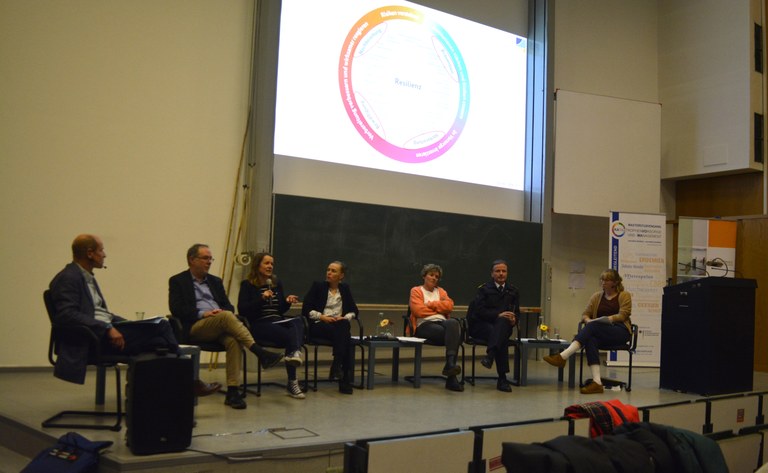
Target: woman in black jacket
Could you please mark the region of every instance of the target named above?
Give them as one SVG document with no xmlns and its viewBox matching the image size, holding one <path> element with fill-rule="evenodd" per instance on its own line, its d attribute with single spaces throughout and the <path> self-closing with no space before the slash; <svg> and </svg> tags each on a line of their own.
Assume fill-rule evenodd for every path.
<svg viewBox="0 0 768 473">
<path fill-rule="evenodd" d="M 309 336 L 331 340 L 333 348 L 333 360 L 330 372 L 330 380 L 339 379 L 339 392 L 352 395 L 351 374 L 353 370 L 350 321 L 357 316 L 359 312 L 348 284 L 342 282 L 346 272 L 346 265 L 338 260 L 328 264 L 325 281 L 315 281 L 304 298 L 302 313 L 309 321 Z"/>
</svg>

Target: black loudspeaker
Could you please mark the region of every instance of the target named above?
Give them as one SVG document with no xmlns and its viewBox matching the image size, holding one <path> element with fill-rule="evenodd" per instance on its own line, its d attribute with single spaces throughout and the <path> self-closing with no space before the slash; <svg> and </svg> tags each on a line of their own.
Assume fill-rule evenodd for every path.
<svg viewBox="0 0 768 473">
<path fill-rule="evenodd" d="M 182 451 L 191 444 L 194 406 L 193 383 L 193 366 L 191 358 L 180 358 L 175 355 L 143 354 L 133 359 L 129 365 L 126 389 L 126 443 L 133 454 L 139 455 Z"/>
<path fill-rule="evenodd" d="M 662 302 L 660 368 L 660 388 L 699 394 L 707 396 L 751 391 L 753 387 L 755 296 L 756 280 L 750 279 L 708 277 L 665 287 Z"/>
</svg>

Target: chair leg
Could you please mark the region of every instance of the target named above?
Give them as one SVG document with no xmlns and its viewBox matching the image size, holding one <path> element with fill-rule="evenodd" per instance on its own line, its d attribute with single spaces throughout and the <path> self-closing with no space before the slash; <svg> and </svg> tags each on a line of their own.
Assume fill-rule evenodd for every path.
<svg viewBox="0 0 768 473">
<path fill-rule="evenodd" d="M 471 371 L 472 369 L 471 377 L 466 378 L 467 382 L 474 387 L 475 383 L 475 377 L 476 371 L 475 373 L 476 351 L 476 345 L 472 344 L 471 363 Z M 464 366 L 462 366 L 462 370 L 464 373 Z"/>
<path fill-rule="evenodd" d="M 317 392 L 318 388 L 317 389 L 318 381 L 318 352 L 319 346 L 315 344 L 313 352 L 314 353 L 313 366 L 313 392 Z"/>
<path fill-rule="evenodd" d="M 259 398 L 261 395 L 262 385 L 271 385 L 278 386 L 284 388 L 288 385 L 275 382 L 266 382 L 262 383 L 262 373 L 263 369 L 260 358 L 257 362 L 257 379 L 255 395 Z M 306 345 L 302 345 L 301 350 L 303 351 L 305 360 L 304 367 L 304 379 L 300 384 L 301 386 L 303 383 L 302 390 L 306 392 L 309 385 L 309 368 L 307 364 L 308 350 Z M 252 386 L 252 384 L 244 383 L 245 391 L 248 391 L 248 387 Z M 269 347 L 273 349 L 278 347 Z M 252 389 L 251 392 L 255 392 Z"/>
<path fill-rule="evenodd" d="M 464 370 L 465 358 L 465 354 L 464 345 L 460 343 L 459 347 L 460 351 L 460 355 L 456 354 L 461 358 L 460 364 L 462 369 L 460 375 L 459 383 L 463 385 L 465 384 L 465 375 Z M 428 379 L 440 379 L 444 380 L 448 378 L 442 374 L 436 375 L 430 375 L 426 376 L 419 374 L 419 380 Z M 415 376 L 405 376 L 404 378 L 407 382 L 414 383 L 415 381 Z"/>
<path fill-rule="evenodd" d="M 365 371 L 366 367 L 365 362 L 365 347 L 360 344 L 354 344 L 350 349 L 355 350 L 355 347 L 359 347 L 361 354 L 360 362 L 361 366 L 360 370 L 361 376 L 360 384 L 354 384 L 354 370 L 355 372 L 354 363 L 355 360 L 353 356 L 353 365 L 349 368 L 353 387 L 359 389 L 365 389 Z M 319 380 L 318 374 L 319 364 L 318 352 L 320 347 L 325 345 L 313 345 L 313 376 L 311 386 L 312 391 L 317 393 Z M 307 385 L 309 388 L 309 381 L 307 381 Z M 308 371 L 308 364 L 307 369 Z"/>
<path fill-rule="evenodd" d="M 116 397 L 117 401 L 116 412 L 116 422 L 111 430 L 116 431 L 120 431 L 123 414 L 122 405 L 123 407 L 122 396 L 122 391 L 121 374 L 120 370 L 119 365 L 115 365 L 116 385 Z"/>
<path fill-rule="evenodd" d="M 475 361 L 475 347 L 476 346 L 472 345 L 472 353 L 470 358 L 472 367 L 472 372 L 471 376 L 466 376 L 465 356 L 462 354 L 462 373 L 463 381 L 473 386 L 475 385 L 475 369 L 474 365 Z"/>
<path fill-rule="evenodd" d="M 619 386 L 623 386 L 626 391 L 631 392 L 632 380 L 633 353 L 633 352 L 627 350 L 629 355 L 628 374 L 628 381 L 624 382 L 616 381 Z M 580 356 L 579 377 L 579 386 L 583 388 L 583 367 L 584 351 L 583 349 L 579 352 Z"/>
<path fill-rule="evenodd" d="M 261 396 L 262 370 L 261 359 L 258 359 L 257 364 L 257 383 L 256 396 L 259 397 Z M 247 383 L 246 386 L 248 386 Z"/>
<path fill-rule="evenodd" d="M 241 398 L 245 398 L 247 395 L 247 388 L 248 384 L 247 379 L 247 352 L 244 350 L 242 350 L 242 354 L 243 360 L 242 364 L 243 368 L 243 383 L 242 388 L 240 391 Z"/>
<path fill-rule="evenodd" d="M 95 405 L 104 405 L 105 401 L 105 396 L 106 388 L 105 390 L 106 378 L 106 366 L 96 366 L 96 376 L 95 399 Z"/>
<path fill-rule="evenodd" d="M 304 391 L 307 392 L 309 391 L 309 372 L 308 349 L 305 344 L 301 346 L 304 352 L 304 369 L 305 373 L 304 380 Z"/>
<path fill-rule="evenodd" d="M 108 430 L 116 432 L 121 431 L 123 414 L 122 407 L 122 387 L 119 364 L 114 365 L 116 382 L 116 411 L 112 412 L 104 411 L 87 411 L 65 410 L 58 413 L 42 422 L 42 428 L 48 428 L 88 429 L 101 430 Z M 67 416 L 88 417 L 102 418 L 115 417 L 115 423 L 111 425 L 105 424 L 84 424 L 65 422 L 56 422 L 62 420 Z M 97 385 L 99 384 L 97 379 Z"/>
<path fill-rule="evenodd" d="M 365 389 L 366 375 L 365 351 L 365 347 L 360 343 L 359 347 L 361 351 L 361 366 L 360 370 L 361 374 L 361 381 L 359 385 L 352 386 L 359 389 Z"/>
</svg>

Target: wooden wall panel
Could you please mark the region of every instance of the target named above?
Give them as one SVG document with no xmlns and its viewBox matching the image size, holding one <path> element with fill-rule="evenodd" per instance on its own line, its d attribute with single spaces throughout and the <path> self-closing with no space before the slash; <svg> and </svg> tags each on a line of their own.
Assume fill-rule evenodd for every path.
<svg viewBox="0 0 768 473">
<path fill-rule="evenodd" d="M 737 277 L 757 279 L 757 285 L 755 305 L 755 351 L 754 362 L 756 371 L 768 372 L 768 243 L 768 217 L 760 217 L 739 220 L 737 231 L 737 242 L 736 259 Z"/>
<path fill-rule="evenodd" d="M 762 201 L 763 190 L 762 173 L 750 173 L 677 181 L 676 186 L 676 218 L 681 216 L 696 217 L 721 217 L 755 215 L 763 214 Z"/>
</svg>

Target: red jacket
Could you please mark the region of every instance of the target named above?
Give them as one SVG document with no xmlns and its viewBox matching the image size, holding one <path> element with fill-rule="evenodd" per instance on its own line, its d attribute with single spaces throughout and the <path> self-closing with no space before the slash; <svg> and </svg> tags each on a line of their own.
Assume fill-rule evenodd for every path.
<svg viewBox="0 0 768 473">
<path fill-rule="evenodd" d="M 572 405 L 566 408 L 564 413 L 565 417 L 574 419 L 585 418 L 590 418 L 590 437 L 594 438 L 606 434 L 612 434 L 613 428 L 625 422 L 639 422 L 639 417 L 637 408 L 633 406 L 624 404 L 618 400 L 610 400 L 608 401 L 601 401 Z"/>
</svg>

